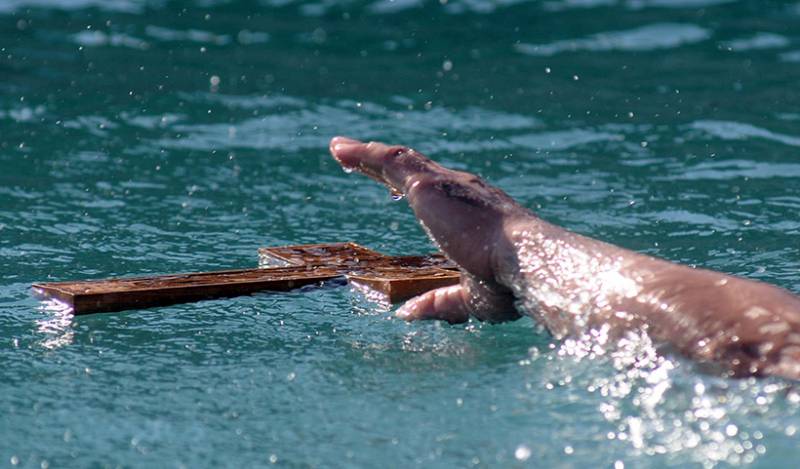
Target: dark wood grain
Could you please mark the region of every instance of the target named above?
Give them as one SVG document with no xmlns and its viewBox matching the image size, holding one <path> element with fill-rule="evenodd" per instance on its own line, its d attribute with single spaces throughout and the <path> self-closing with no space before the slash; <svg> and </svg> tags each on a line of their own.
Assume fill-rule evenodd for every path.
<svg viewBox="0 0 800 469">
<path fill-rule="evenodd" d="M 363 288 L 367 288 L 379 294 L 386 301 L 399 302 L 437 287 L 458 283 L 459 277 L 454 265 L 441 255 L 419 256 L 387 256 L 353 243 L 333 243 L 263 248 L 259 250 L 261 264 L 270 266 L 261 268 L 127 278 L 44 283 L 37 283 L 32 286 L 35 294 L 43 298 L 57 300 L 77 315 L 138 309 L 211 299 L 232 297 L 264 291 L 284 291 L 344 276 Z"/>
</svg>

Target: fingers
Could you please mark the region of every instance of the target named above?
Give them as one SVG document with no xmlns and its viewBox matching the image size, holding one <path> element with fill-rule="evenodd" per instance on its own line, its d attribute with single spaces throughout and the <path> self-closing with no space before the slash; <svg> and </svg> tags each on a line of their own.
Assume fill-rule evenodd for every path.
<svg viewBox="0 0 800 469">
<path fill-rule="evenodd" d="M 339 136 L 332 139 L 329 146 L 330 152 L 339 163 L 346 169 L 358 169 L 365 151 L 366 144 L 357 140 Z"/>
<path fill-rule="evenodd" d="M 375 142 L 366 143 L 345 137 L 335 137 L 331 140 L 330 147 L 331 153 L 334 157 L 346 171 L 356 170 L 382 183 L 391 185 L 391 182 L 386 179 L 384 175 L 384 169 L 388 155 L 389 146 Z"/>
<path fill-rule="evenodd" d="M 373 142 L 366 143 L 345 137 L 334 137 L 330 143 L 330 151 L 333 156 L 346 171 L 357 171 L 391 187 L 398 192 L 405 193 L 413 177 L 426 173 L 441 172 L 449 172 L 423 155 L 407 147 Z"/>
<path fill-rule="evenodd" d="M 466 322 L 472 316 L 482 321 L 495 322 L 502 322 L 515 320 L 521 317 L 514 306 L 512 294 L 497 287 L 493 288 L 479 284 L 467 274 L 463 274 L 462 284 L 435 289 L 412 299 L 407 302 L 395 313 L 398 318 L 408 321 L 421 320 L 443 320 L 453 324 Z"/>
<path fill-rule="evenodd" d="M 435 289 L 410 300 L 397 310 L 396 317 L 407 321 L 422 320 L 443 320 L 453 324 L 466 322 L 470 315 L 470 309 L 466 297 L 466 293 L 461 284 Z"/>
</svg>

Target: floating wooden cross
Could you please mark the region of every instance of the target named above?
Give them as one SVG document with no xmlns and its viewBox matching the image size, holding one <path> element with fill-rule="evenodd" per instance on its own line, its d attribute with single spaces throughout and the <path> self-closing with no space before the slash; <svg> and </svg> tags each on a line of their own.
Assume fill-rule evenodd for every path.
<svg viewBox="0 0 800 469">
<path fill-rule="evenodd" d="M 72 310 L 75 315 L 138 309 L 219 298 L 233 297 L 263 291 L 286 291 L 303 286 L 345 276 L 352 283 L 376 292 L 392 303 L 399 302 L 438 287 L 459 283 L 459 275 L 455 265 L 439 254 L 424 256 L 387 256 L 353 243 L 335 243 L 259 248 L 260 268 L 133 278 L 46 283 L 37 283 L 32 286 L 38 296 L 57 300 Z"/>
</svg>

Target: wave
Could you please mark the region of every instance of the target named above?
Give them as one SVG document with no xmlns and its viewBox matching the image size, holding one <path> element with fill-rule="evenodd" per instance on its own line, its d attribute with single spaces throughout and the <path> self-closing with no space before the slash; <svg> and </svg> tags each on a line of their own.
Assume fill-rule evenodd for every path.
<svg viewBox="0 0 800 469">
<path fill-rule="evenodd" d="M 673 48 L 706 40 L 711 37 L 711 31 L 692 24 L 668 23 L 658 23 L 628 30 L 598 33 L 585 38 L 561 40 L 546 44 L 529 44 L 523 43 L 515 45 L 516 50 L 527 55 L 540 56 L 550 56 L 565 52 L 586 51 L 628 51 L 639 52 Z"/>
</svg>

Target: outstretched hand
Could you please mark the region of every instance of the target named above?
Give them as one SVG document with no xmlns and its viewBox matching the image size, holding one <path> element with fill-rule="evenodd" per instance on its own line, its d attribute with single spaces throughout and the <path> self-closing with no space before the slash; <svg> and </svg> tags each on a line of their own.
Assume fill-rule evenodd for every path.
<svg viewBox="0 0 800 469">
<path fill-rule="evenodd" d="M 800 297 L 777 287 L 708 270 L 687 267 L 634 252 L 549 225 L 473 174 L 446 169 L 410 148 L 336 137 L 331 142 L 331 154 L 347 170 L 356 170 L 384 184 L 396 193 L 405 194 L 410 206 L 433 241 L 462 270 L 461 284 L 430 291 L 407 302 L 395 313 L 405 320 L 440 319 L 455 323 L 467 321 L 470 316 L 495 323 L 519 318 L 518 305 L 557 337 L 585 332 L 590 327 L 605 327 L 615 337 L 643 327 L 656 342 L 668 343 L 691 358 L 723 364 L 732 376 L 771 374 L 800 379 Z"/>
<path fill-rule="evenodd" d="M 497 279 L 500 250 L 504 244 L 503 236 L 505 223 L 528 213 L 505 193 L 489 185 L 473 174 L 444 168 L 413 149 L 401 146 L 391 146 L 376 142 L 366 143 L 343 137 L 336 137 L 331 140 L 330 152 L 346 171 L 355 170 L 387 186 L 394 192 L 403 194 L 425 230 L 434 242 L 462 271 L 462 280 L 459 285 L 436 289 L 410 300 L 397 311 L 396 315 L 404 320 L 439 319 L 454 323 L 466 322 L 471 316 L 484 321 L 501 322 L 519 318 L 511 291 L 499 283 Z"/>
</svg>

